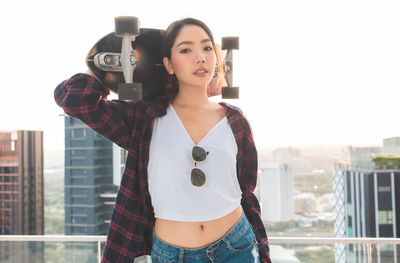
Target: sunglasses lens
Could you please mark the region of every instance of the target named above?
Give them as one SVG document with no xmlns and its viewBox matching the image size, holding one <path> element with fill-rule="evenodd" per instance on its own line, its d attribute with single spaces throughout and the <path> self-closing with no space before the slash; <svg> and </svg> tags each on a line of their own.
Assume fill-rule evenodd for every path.
<svg viewBox="0 0 400 263">
<path fill-rule="evenodd" d="M 201 186 L 205 183 L 206 179 L 206 177 L 204 173 L 199 169 L 197 168 L 193 168 L 191 172 L 191 183 L 195 186 Z"/>
<path fill-rule="evenodd" d="M 206 151 L 201 147 L 197 146 L 194 146 L 192 150 L 192 156 L 194 161 L 199 162 L 204 161 L 206 159 L 207 155 Z"/>
</svg>

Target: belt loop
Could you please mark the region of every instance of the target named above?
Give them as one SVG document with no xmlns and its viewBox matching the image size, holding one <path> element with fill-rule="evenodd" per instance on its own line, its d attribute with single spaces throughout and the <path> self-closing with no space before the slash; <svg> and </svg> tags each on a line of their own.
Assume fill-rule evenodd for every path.
<svg viewBox="0 0 400 263">
<path fill-rule="evenodd" d="M 184 261 L 183 262 L 184 256 L 184 249 L 180 248 L 179 256 L 178 263 L 183 263 Z"/>
</svg>

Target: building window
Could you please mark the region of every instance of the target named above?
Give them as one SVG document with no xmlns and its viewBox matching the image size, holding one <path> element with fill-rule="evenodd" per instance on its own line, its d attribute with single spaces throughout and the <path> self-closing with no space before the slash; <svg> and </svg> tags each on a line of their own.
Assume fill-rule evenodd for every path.
<svg viewBox="0 0 400 263">
<path fill-rule="evenodd" d="M 382 210 L 378 212 L 378 216 L 379 224 L 393 224 L 393 212 L 390 210 Z"/>
<path fill-rule="evenodd" d="M 71 200 L 71 204 L 86 204 L 87 201 L 85 197 L 72 197 Z"/>
<path fill-rule="evenodd" d="M 71 179 L 71 184 L 74 185 L 87 184 L 87 180 L 86 179 L 78 178 L 73 178 L 75 179 Z"/>
<path fill-rule="evenodd" d="M 348 202 L 347 206 L 348 212 L 348 216 L 352 216 L 353 215 L 353 211 L 352 204 L 349 204 Z"/>
<path fill-rule="evenodd" d="M 84 234 L 87 232 L 87 228 L 85 227 L 72 226 L 71 228 L 71 232 L 75 233 Z"/>
<path fill-rule="evenodd" d="M 87 208 L 73 207 L 72 210 L 72 214 L 86 214 L 87 212 Z"/>
<path fill-rule="evenodd" d="M 78 159 L 74 160 L 73 159 L 69 161 L 71 161 L 71 166 L 81 166 L 85 165 L 86 161 L 82 159 Z"/>
<path fill-rule="evenodd" d="M 379 186 L 378 188 L 378 192 L 390 192 L 390 186 Z"/>
<path fill-rule="evenodd" d="M 82 157 L 86 155 L 86 150 L 71 150 L 71 155 L 74 156 L 78 156 Z"/>
<path fill-rule="evenodd" d="M 353 229 L 350 225 L 348 228 L 348 237 L 353 237 Z"/>
<path fill-rule="evenodd" d="M 86 137 L 86 129 L 82 129 L 74 128 L 75 129 L 71 129 L 71 137 L 74 138 Z"/>
<path fill-rule="evenodd" d="M 121 158 L 120 162 L 121 164 L 125 164 L 125 163 L 127 159 L 127 151 L 123 149 L 121 149 Z"/>
<path fill-rule="evenodd" d="M 71 191 L 71 194 L 74 195 L 87 195 L 87 189 L 75 188 L 74 187 Z"/>
<path fill-rule="evenodd" d="M 71 175 L 74 176 L 83 176 L 87 175 L 87 169 L 84 169 L 75 168 L 71 169 Z"/>
<path fill-rule="evenodd" d="M 86 224 L 87 222 L 87 217 L 72 217 L 72 224 Z"/>
</svg>

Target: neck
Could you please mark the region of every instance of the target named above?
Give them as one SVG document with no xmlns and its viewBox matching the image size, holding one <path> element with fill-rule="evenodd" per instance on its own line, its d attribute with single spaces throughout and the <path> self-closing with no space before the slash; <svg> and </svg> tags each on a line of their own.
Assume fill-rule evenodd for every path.
<svg viewBox="0 0 400 263">
<path fill-rule="evenodd" d="M 198 108 L 206 105 L 210 103 L 209 102 L 207 94 L 207 86 L 203 87 L 186 85 L 180 85 L 179 90 L 176 96 L 173 101 L 173 104 L 185 107 L 196 108 Z"/>
</svg>

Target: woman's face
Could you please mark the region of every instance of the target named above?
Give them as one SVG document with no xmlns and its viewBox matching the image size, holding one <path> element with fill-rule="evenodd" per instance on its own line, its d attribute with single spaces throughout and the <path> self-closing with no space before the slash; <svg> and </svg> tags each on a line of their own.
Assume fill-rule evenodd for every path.
<svg viewBox="0 0 400 263">
<path fill-rule="evenodd" d="M 216 55 L 211 40 L 205 31 L 200 27 L 196 25 L 185 25 L 180 30 L 171 49 L 171 59 L 164 58 L 164 64 L 167 70 L 171 74 L 175 74 L 179 82 L 180 87 L 186 85 L 205 87 L 209 83 L 213 76 L 216 63 Z"/>
</svg>

